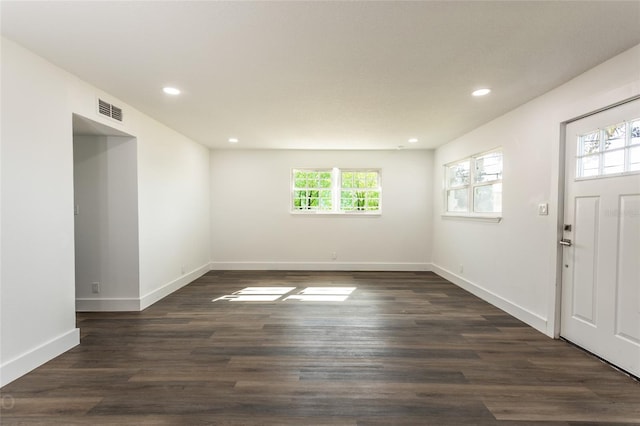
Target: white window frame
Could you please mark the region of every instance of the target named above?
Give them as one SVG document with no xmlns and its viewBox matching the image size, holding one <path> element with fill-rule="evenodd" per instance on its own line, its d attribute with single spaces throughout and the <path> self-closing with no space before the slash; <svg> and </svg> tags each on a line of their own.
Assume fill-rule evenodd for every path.
<svg viewBox="0 0 640 426">
<path fill-rule="evenodd" d="M 477 220 L 495 222 L 500 222 L 502 218 L 502 202 L 500 212 L 474 212 L 475 204 L 474 199 L 475 193 L 475 189 L 479 187 L 503 183 L 504 161 L 504 156 L 502 152 L 502 147 L 499 147 L 450 162 L 444 165 L 443 202 L 443 209 L 442 218 L 455 218 Z M 501 178 L 484 182 L 475 182 L 475 160 L 493 153 L 500 153 L 503 157 L 503 168 L 501 172 Z M 469 170 L 468 183 L 455 186 L 449 186 L 449 170 L 452 165 L 468 162 Z M 448 200 L 449 191 L 454 190 L 464 190 L 465 188 L 467 192 L 467 211 L 449 211 Z"/>
<path fill-rule="evenodd" d="M 338 169 L 339 179 L 338 185 L 339 187 L 336 194 L 338 203 L 337 207 L 341 214 L 380 214 L 382 206 L 382 178 L 380 169 L 374 168 L 344 168 L 342 169 Z M 373 188 L 364 188 L 364 190 L 378 192 L 379 195 L 378 200 L 378 208 L 375 210 L 342 210 L 342 192 L 344 189 L 342 179 L 343 173 L 377 173 L 377 187 Z M 348 190 L 353 190 L 357 188 L 348 188 Z"/>
<path fill-rule="evenodd" d="M 332 167 L 330 168 L 302 167 L 291 168 L 290 179 L 290 198 L 289 205 L 290 213 L 296 215 L 336 215 L 359 216 L 380 216 L 382 213 L 382 172 L 380 168 L 344 168 Z M 295 191 L 301 189 L 295 187 L 295 173 L 298 171 L 304 171 L 331 172 L 331 185 L 330 189 L 332 194 L 332 210 L 321 210 L 299 209 L 294 208 Z M 378 186 L 375 190 L 379 193 L 378 206 L 378 210 L 341 210 L 341 203 L 342 178 L 342 172 L 375 172 L 378 176 Z"/>
<path fill-rule="evenodd" d="M 291 185 L 290 198 L 290 209 L 292 213 L 307 213 L 305 214 L 331 213 L 335 208 L 335 193 L 334 189 L 335 183 L 335 171 L 331 168 L 292 168 L 290 176 Z M 331 186 L 324 188 L 317 188 L 313 190 L 323 191 L 321 190 L 331 191 L 331 200 L 332 208 L 331 210 L 311 209 L 298 209 L 294 208 L 295 198 L 295 192 L 302 190 L 311 190 L 307 187 L 303 188 L 297 188 L 295 184 L 295 174 L 300 171 L 304 172 L 331 173 Z"/>
<path fill-rule="evenodd" d="M 574 180 L 576 181 L 608 178 L 628 175 L 639 174 L 640 170 L 630 170 L 631 162 L 631 150 L 640 148 L 640 144 L 633 143 L 632 124 L 636 123 L 640 121 L 640 117 L 613 124 L 600 128 L 594 129 L 588 132 L 583 133 L 577 137 L 576 144 L 576 166 Z M 625 139 L 622 147 L 606 150 L 606 129 L 610 127 L 620 125 L 625 125 Z M 604 162 L 606 154 L 616 153 L 614 152 L 623 152 L 624 158 L 623 171 L 614 173 L 604 174 L 605 167 Z M 596 132 L 598 133 L 598 152 L 590 154 L 585 154 L 581 152 L 583 142 L 583 138 Z M 590 157 L 598 157 L 598 172 L 596 175 L 582 176 L 584 172 L 584 164 L 583 160 Z"/>
</svg>

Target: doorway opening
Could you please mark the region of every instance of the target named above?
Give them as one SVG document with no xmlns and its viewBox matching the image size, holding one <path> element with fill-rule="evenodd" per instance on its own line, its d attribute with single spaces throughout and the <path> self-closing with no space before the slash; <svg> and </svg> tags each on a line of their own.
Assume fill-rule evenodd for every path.
<svg viewBox="0 0 640 426">
<path fill-rule="evenodd" d="M 139 311 L 139 255 L 138 230 L 137 137 L 73 113 L 74 211 L 76 311 Z"/>
</svg>

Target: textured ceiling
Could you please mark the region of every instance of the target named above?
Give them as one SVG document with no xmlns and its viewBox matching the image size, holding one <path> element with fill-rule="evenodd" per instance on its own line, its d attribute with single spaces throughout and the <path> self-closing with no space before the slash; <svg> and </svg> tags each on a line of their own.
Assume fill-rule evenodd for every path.
<svg viewBox="0 0 640 426">
<path fill-rule="evenodd" d="M 640 1 L 465 2 L 461 1 L 433 2 L 249 2 L 127 1 L 19 2 L 1 1 L 1 34 L 198 142 L 216 148 L 359 149 L 434 148 L 542 94 L 640 42 Z M 470 97 L 471 90 L 486 86 L 494 91 L 483 99 Z M 179 97 L 169 97 L 160 90 L 168 84 L 184 91 Z M 231 136 L 241 139 L 235 146 L 226 142 Z M 420 140 L 415 144 L 406 143 L 412 136 Z"/>
</svg>

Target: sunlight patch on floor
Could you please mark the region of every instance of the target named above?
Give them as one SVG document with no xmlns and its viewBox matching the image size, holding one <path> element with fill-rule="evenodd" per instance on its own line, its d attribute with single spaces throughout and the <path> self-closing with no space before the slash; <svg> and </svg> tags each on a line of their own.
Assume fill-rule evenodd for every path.
<svg viewBox="0 0 640 426">
<path fill-rule="evenodd" d="M 243 302 L 264 302 L 287 301 L 312 302 L 344 302 L 356 289 L 356 287 L 308 287 L 301 290 L 296 294 L 286 295 L 297 289 L 295 287 L 248 287 L 230 294 L 212 300 L 212 302 L 220 301 Z"/>
</svg>

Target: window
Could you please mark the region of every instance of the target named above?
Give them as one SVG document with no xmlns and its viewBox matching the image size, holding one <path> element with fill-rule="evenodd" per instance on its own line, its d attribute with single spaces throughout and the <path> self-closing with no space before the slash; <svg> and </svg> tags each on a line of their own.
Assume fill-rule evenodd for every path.
<svg viewBox="0 0 640 426">
<path fill-rule="evenodd" d="M 292 208 L 293 212 L 310 213 L 342 213 L 363 214 L 380 213 L 381 205 L 381 181 L 380 170 L 376 169 L 293 169 L 292 174 Z"/>
<path fill-rule="evenodd" d="M 623 174 L 640 171 L 640 118 L 597 129 L 581 135 L 577 139 L 577 158 L 576 178 L 590 178 Z"/>
<path fill-rule="evenodd" d="M 445 178 L 446 212 L 451 214 L 462 215 L 481 215 L 494 216 L 502 211 L 502 180 L 503 158 L 501 150 L 495 150 L 474 156 L 445 165 Z"/>
<path fill-rule="evenodd" d="M 380 204 L 380 194 L 379 175 L 378 171 L 374 171 L 342 170 L 341 177 L 340 207 L 342 211 L 378 211 Z"/>
<path fill-rule="evenodd" d="M 293 170 L 293 210 L 322 211 L 332 211 L 333 207 L 332 182 L 332 169 L 320 169 L 316 170 Z"/>
</svg>

